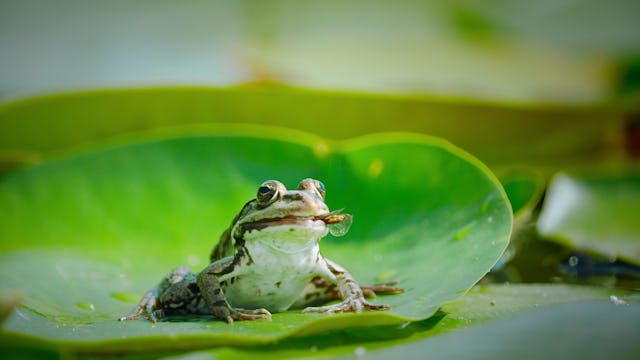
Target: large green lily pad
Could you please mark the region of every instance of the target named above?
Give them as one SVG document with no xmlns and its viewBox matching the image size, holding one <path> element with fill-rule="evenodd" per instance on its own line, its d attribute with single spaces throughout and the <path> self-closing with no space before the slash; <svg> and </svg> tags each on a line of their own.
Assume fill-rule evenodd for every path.
<svg viewBox="0 0 640 360">
<path fill-rule="evenodd" d="M 407 134 L 382 134 L 333 143 L 308 134 L 267 128 L 223 127 L 204 133 L 144 141 L 64 158 L 3 175 L 0 180 L 1 289 L 24 292 L 24 302 L 3 324 L 3 337 L 24 337 L 90 352 L 156 351 L 228 344 L 253 344 L 269 342 L 285 337 L 351 327 L 398 324 L 429 318 L 442 304 L 466 293 L 497 261 L 507 244 L 512 224 L 511 207 L 499 183 L 483 165 L 464 152 L 439 139 Z M 232 326 L 206 318 L 153 324 L 146 321 L 116 322 L 116 318 L 132 308 L 141 295 L 173 267 L 186 264 L 198 269 L 205 266 L 209 252 L 230 220 L 263 180 L 276 178 L 293 187 L 303 177 L 315 177 L 326 183 L 328 205 L 333 209 L 344 208 L 355 216 L 351 232 L 343 238 L 327 238 L 322 241 L 323 254 L 348 268 L 363 283 L 396 279 L 407 292 L 374 300 L 392 305 L 392 311 L 330 316 L 302 314 L 297 310 L 274 315 L 273 321 L 238 322 Z"/>
<path fill-rule="evenodd" d="M 640 265 L 640 222 L 637 217 L 640 212 L 640 171 L 629 171 L 616 174 L 607 173 L 596 175 L 579 175 L 559 174 L 555 176 L 549 188 L 545 203 L 537 223 L 538 231 L 544 236 L 573 248 L 602 255 L 612 259 L 619 259 Z"/>
<path fill-rule="evenodd" d="M 601 342 L 594 346 L 590 343 L 581 345 L 580 351 L 607 351 L 611 354 L 635 344 L 632 333 L 624 334 L 630 327 L 637 326 L 638 295 L 622 291 L 593 287 L 550 284 L 506 285 L 476 286 L 464 296 L 444 305 L 437 315 L 424 321 L 411 323 L 405 326 L 392 326 L 347 330 L 316 336 L 288 339 L 277 344 L 244 348 L 232 347 L 187 353 L 171 359 L 253 359 L 259 354 L 261 359 L 305 358 L 312 357 L 325 358 L 340 355 L 367 354 L 381 357 L 391 352 L 421 358 L 442 358 L 453 352 L 458 352 L 460 358 L 475 358 L 482 354 L 494 354 L 491 358 L 497 357 L 506 347 L 519 357 L 541 350 L 553 355 L 558 349 L 566 349 L 575 345 L 571 342 L 558 344 L 554 347 L 539 348 L 538 341 L 529 330 L 514 332 L 506 329 L 536 326 L 531 318 L 542 317 L 543 326 L 569 327 L 576 322 L 559 323 L 558 317 L 558 307 L 573 314 L 575 318 L 597 320 L 597 326 L 572 327 L 571 339 L 579 339 L 599 333 L 601 337 L 612 341 L 603 347 Z M 488 337 L 481 335 L 485 331 L 493 331 L 492 336 Z M 503 333 L 495 334 L 495 327 L 503 329 Z M 634 305 L 635 309 L 630 310 L 626 307 Z M 460 344 L 473 344 L 473 346 L 460 346 Z M 612 327 L 619 330 L 608 332 Z M 617 303 L 611 301 L 613 295 Z M 620 319 L 621 314 L 628 317 Z M 520 347 L 511 346 L 512 342 Z M 577 314 L 573 308 L 579 308 Z"/>
</svg>

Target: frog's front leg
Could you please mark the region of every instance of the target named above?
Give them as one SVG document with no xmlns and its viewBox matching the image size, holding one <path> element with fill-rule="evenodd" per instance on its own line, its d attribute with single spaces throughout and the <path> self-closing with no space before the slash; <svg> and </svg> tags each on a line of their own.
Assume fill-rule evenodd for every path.
<svg viewBox="0 0 640 360">
<path fill-rule="evenodd" d="M 337 284 L 338 292 L 343 301 L 337 304 L 317 307 L 307 307 L 302 312 L 316 312 L 327 313 L 350 312 L 356 312 L 382 310 L 387 310 L 391 307 L 387 305 L 378 305 L 369 303 L 365 298 L 362 289 L 347 270 L 330 260 L 324 259 L 326 268 L 329 272 L 329 276 L 325 273 L 326 279 Z"/>
<path fill-rule="evenodd" d="M 218 318 L 224 320 L 231 325 L 236 320 L 245 320 L 266 319 L 271 320 L 271 313 L 265 309 L 244 309 L 232 307 L 227 301 L 220 283 L 227 278 L 238 275 L 233 271 L 238 269 L 237 264 L 242 257 L 237 254 L 235 257 L 231 256 L 216 261 L 199 273 L 197 279 L 197 283 L 203 298 L 210 311 Z"/>
</svg>

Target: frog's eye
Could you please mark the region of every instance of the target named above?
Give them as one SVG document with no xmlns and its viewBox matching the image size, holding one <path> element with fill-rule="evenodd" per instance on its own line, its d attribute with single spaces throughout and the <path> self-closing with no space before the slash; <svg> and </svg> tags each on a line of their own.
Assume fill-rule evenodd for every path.
<svg viewBox="0 0 640 360">
<path fill-rule="evenodd" d="M 315 185 L 316 189 L 321 196 L 322 199 L 325 199 L 326 193 L 325 187 L 323 183 L 321 181 L 317 180 L 315 180 Z"/>
<path fill-rule="evenodd" d="M 276 183 L 272 181 L 267 181 L 261 185 L 258 189 L 256 199 L 259 205 L 264 206 L 268 205 L 276 199 L 278 195 L 278 187 Z"/>
<path fill-rule="evenodd" d="M 308 178 L 301 181 L 297 188 L 298 190 L 315 191 L 324 201 L 326 193 L 324 184 L 320 181 L 314 179 Z"/>
</svg>

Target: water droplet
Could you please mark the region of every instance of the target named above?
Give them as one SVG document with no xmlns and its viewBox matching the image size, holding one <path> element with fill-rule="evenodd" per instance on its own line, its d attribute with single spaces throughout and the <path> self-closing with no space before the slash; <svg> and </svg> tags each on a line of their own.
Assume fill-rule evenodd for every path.
<svg viewBox="0 0 640 360">
<path fill-rule="evenodd" d="M 369 165 L 368 171 L 368 175 L 372 178 L 377 178 L 382 172 L 384 168 L 384 165 L 381 159 L 374 159 Z"/>
<path fill-rule="evenodd" d="M 577 266 L 579 262 L 579 258 L 576 256 L 571 256 L 568 261 L 569 265 L 572 267 L 573 267 Z"/>
<path fill-rule="evenodd" d="M 354 353 L 357 357 L 361 357 L 365 355 L 366 354 L 366 350 L 365 348 L 360 346 L 355 348 Z"/>
</svg>

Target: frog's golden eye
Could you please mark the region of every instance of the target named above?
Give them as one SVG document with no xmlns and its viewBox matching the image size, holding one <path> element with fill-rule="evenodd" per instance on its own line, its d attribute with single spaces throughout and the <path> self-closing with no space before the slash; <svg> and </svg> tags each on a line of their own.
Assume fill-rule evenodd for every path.
<svg viewBox="0 0 640 360">
<path fill-rule="evenodd" d="M 278 195 L 278 187 L 276 183 L 272 181 L 267 181 L 261 185 L 258 189 L 256 199 L 259 205 L 264 206 L 268 205 L 276 199 Z"/>
</svg>

